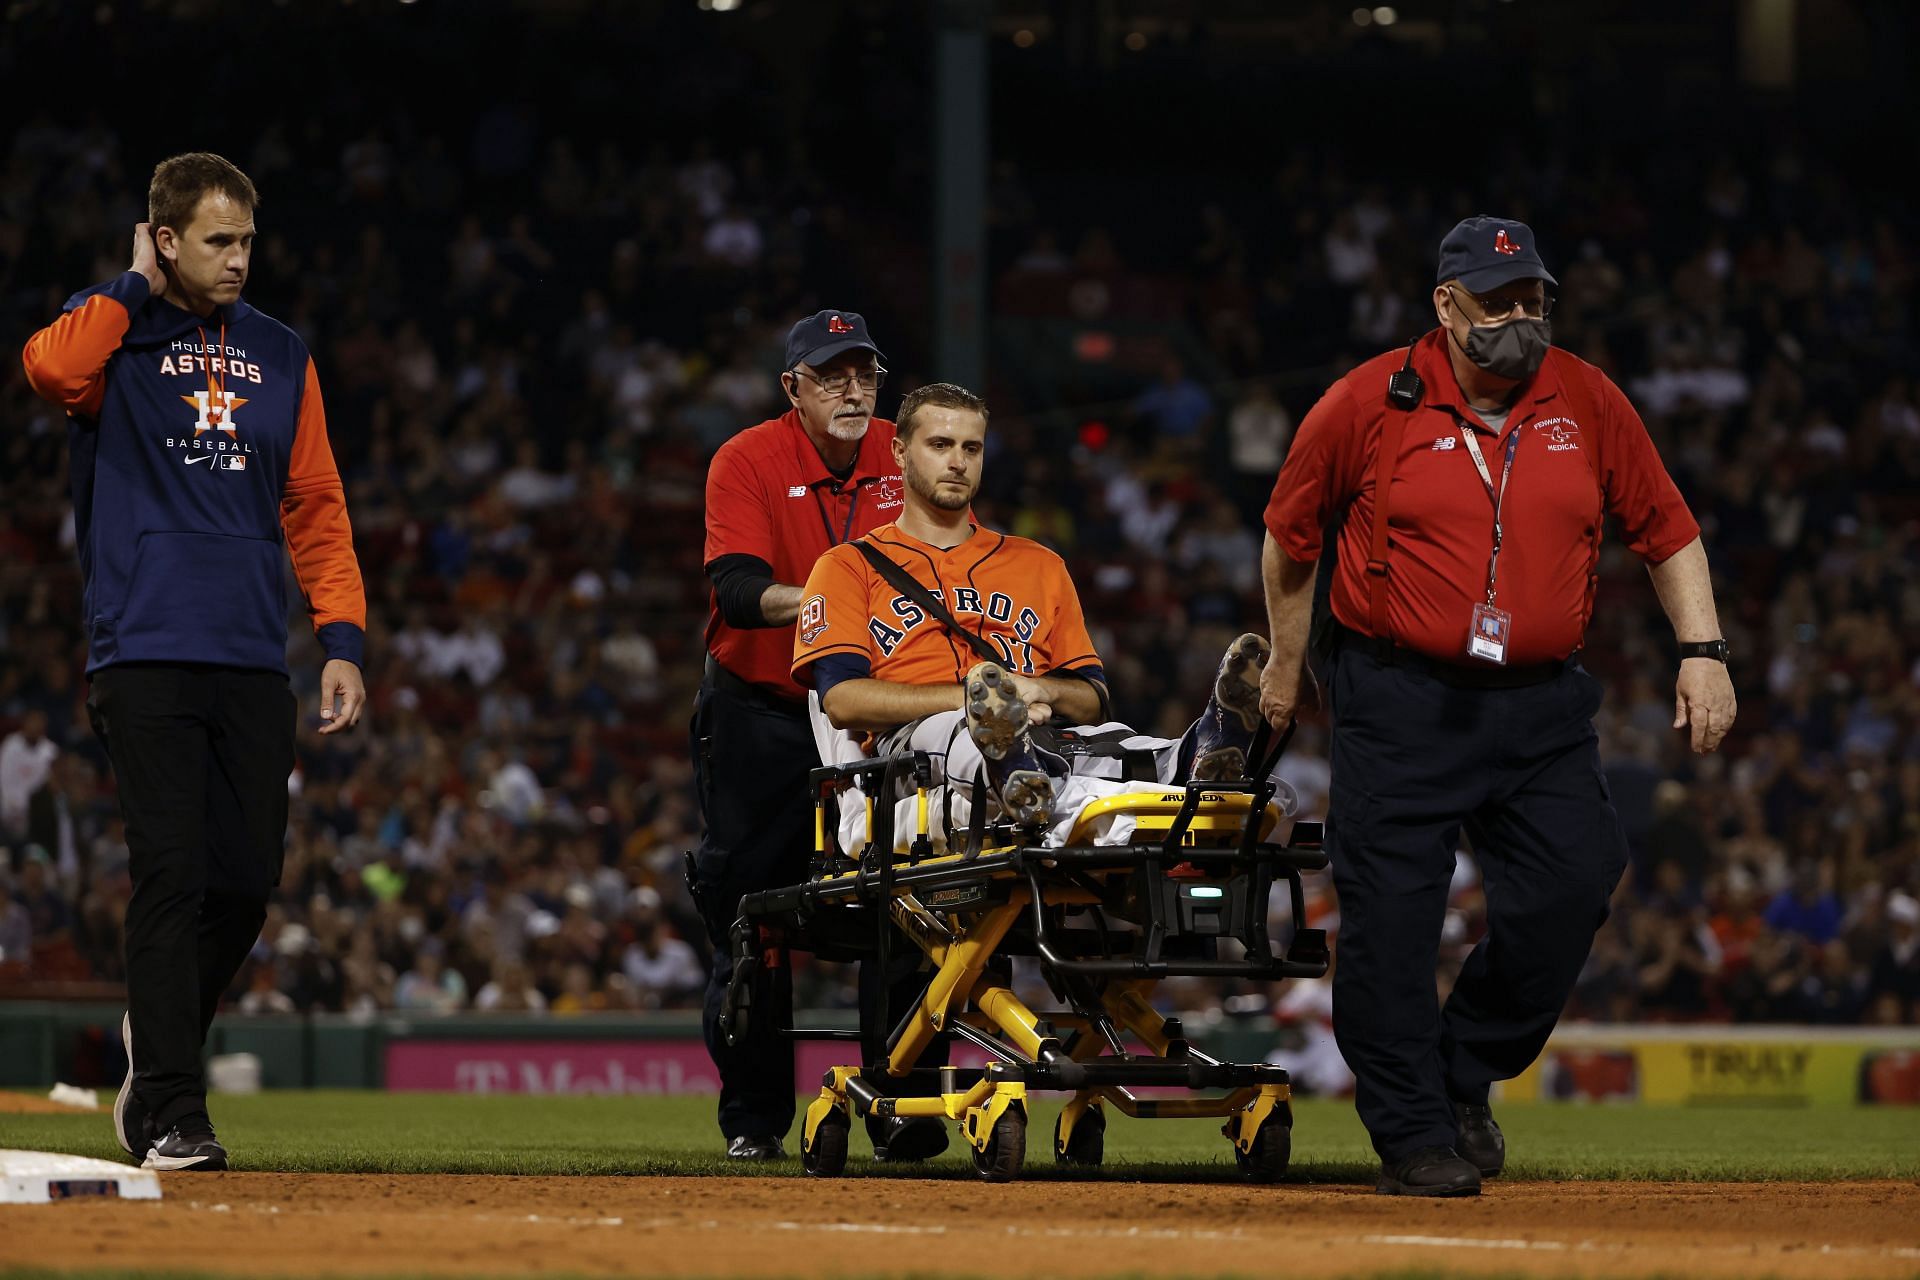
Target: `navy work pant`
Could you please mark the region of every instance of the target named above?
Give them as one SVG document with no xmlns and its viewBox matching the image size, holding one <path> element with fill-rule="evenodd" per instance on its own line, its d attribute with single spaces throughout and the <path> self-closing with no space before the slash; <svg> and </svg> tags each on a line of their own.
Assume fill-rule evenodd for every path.
<svg viewBox="0 0 1920 1280">
<path fill-rule="evenodd" d="M 1544 683 L 1509 689 L 1458 688 L 1350 647 L 1336 655 L 1330 684 L 1333 721 L 1328 845 L 1340 908 L 1332 1014 L 1338 1046 L 1357 1077 L 1357 1109 L 1382 1160 L 1393 1161 L 1422 1146 L 1454 1146 L 1457 1130 L 1449 1101 L 1485 1103 L 1491 1082 L 1514 1077 L 1537 1058 L 1572 990 L 1626 863 L 1625 839 L 1601 772 L 1592 720 L 1601 701 L 1601 685 L 1575 663 Z M 1435 973 L 1458 837 L 1465 826 L 1484 878 L 1489 930 L 1467 959 L 1444 1010 L 1437 999 Z"/>
<path fill-rule="evenodd" d="M 88 702 L 91 724 L 109 755 L 125 825 L 133 887 L 124 927 L 135 1096 L 148 1111 L 157 1138 L 181 1119 L 206 1110 L 201 1054 L 218 1002 L 256 942 L 284 861 L 289 776 L 293 768 L 296 700 L 283 673 L 191 664 L 129 663 L 94 672 Z"/>
<path fill-rule="evenodd" d="M 695 855 L 695 877 L 714 956 L 703 1012 L 703 1037 L 722 1080 L 717 1117 L 724 1137 L 784 1137 L 797 1110 L 792 1041 L 773 1033 L 776 1025 L 792 1025 L 791 1007 L 753 1007 L 746 1036 L 735 1046 L 726 1045 L 718 1024 L 733 971 L 729 937 L 742 896 L 804 881 L 813 852 L 814 829 L 807 775 L 819 760 L 805 708 L 756 690 L 710 664 L 697 696 L 691 729 L 696 785 L 706 829 Z M 885 978 L 871 962 L 860 965 L 859 994 L 865 1058 L 870 1064 L 882 1054 L 887 1032 L 918 1000 L 926 985 L 919 953 L 902 939 Z M 777 997 L 791 997 L 788 983 L 768 984 Z M 931 1085 L 901 1091 L 937 1093 Z"/>
<path fill-rule="evenodd" d="M 728 937 L 743 895 L 804 881 L 813 845 L 813 825 L 806 776 L 819 759 L 803 703 L 790 703 L 750 687 L 710 664 L 696 698 L 691 730 L 696 786 L 705 829 L 694 859 L 699 902 L 715 954 L 703 1011 L 703 1029 L 708 1049 L 722 1080 L 717 1115 L 724 1136 L 781 1137 L 789 1130 L 795 1113 L 794 1055 L 790 1041 L 773 1033 L 774 1026 L 791 1024 L 791 1009 L 753 1008 L 746 1038 L 731 1048 L 723 1040 L 718 1021 L 733 972 Z"/>
</svg>

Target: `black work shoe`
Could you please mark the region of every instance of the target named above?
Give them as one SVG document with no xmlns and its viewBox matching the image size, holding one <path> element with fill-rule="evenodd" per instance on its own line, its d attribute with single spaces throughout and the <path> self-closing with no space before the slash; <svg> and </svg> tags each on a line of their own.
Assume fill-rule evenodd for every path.
<svg viewBox="0 0 1920 1280">
<path fill-rule="evenodd" d="M 1489 1178 L 1499 1175 L 1503 1168 L 1506 1146 L 1502 1132 L 1492 1116 L 1489 1105 L 1455 1102 L 1453 1106 L 1458 1126 L 1457 1152 L 1460 1156 L 1476 1166 L 1483 1177 Z"/>
<path fill-rule="evenodd" d="M 150 1146 L 142 1165 L 144 1169 L 169 1171 L 219 1171 L 227 1169 L 227 1152 L 218 1141 L 210 1124 L 204 1116 L 190 1117 L 176 1124 Z"/>
<path fill-rule="evenodd" d="M 1003 816 L 1017 824 L 1036 825 L 1048 823 L 1054 798 L 1052 783 L 1032 745 L 1028 704 L 1016 692 L 1012 675 L 997 664 L 982 661 L 969 671 L 964 687 L 966 720 L 970 736 L 985 759 L 988 784 L 1000 801 Z"/>
<path fill-rule="evenodd" d="M 726 1154 L 729 1159 L 763 1161 L 780 1159 L 785 1156 L 780 1139 L 770 1136 L 739 1135 L 730 1140 Z"/>
<path fill-rule="evenodd" d="M 869 1134 L 873 1140 L 875 1161 L 899 1163 L 930 1160 L 947 1150 L 949 1141 L 946 1124 L 935 1117 L 894 1117 L 886 1120 L 870 1116 L 867 1121 Z"/>
<path fill-rule="evenodd" d="M 1478 1170 L 1449 1147 L 1429 1147 L 1419 1149 L 1391 1163 L 1383 1163 L 1377 1194 L 1437 1197 L 1474 1196 L 1481 1192 L 1481 1177 Z"/>
<path fill-rule="evenodd" d="M 1268 642 L 1254 633 L 1239 635 L 1223 655 L 1206 709 L 1195 726 L 1195 748 L 1191 776 L 1195 781 L 1229 781 L 1244 778 L 1248 767 L 1247 753 L 1260 722 L 1260 679 L 1271 652 Z"/>
<path fill-rule="evenodd" d="M 126 1074 L 113 1108 L 113 1121 L 116 1137 L 123 1150 L 131 1155 L 143 1153 L 151 1146 L 147 1111 L 134 1092 L 135 1077 L 129 1014 L 124 1014 L 121 1031 L 128 1063 Z"/>
</svg>

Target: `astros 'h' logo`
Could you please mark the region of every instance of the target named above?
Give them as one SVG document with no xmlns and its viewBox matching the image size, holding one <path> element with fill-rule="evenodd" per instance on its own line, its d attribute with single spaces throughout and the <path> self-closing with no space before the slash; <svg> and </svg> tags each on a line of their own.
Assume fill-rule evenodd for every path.
<svg viewBox="0 0 1920 1280">
<path fill-rule="evenodd" d="M 179 397 L 186 403 L 196 408 L 198 415 L 194 428 L 196 440 L 209 429 L 223 431 L 230 437 L 237 438 L 233 416 L 236 409 L 248 403 L 248 399 L 236 397 L 231 391 L 220 391 L 214 399 L 206 390 Z"/>
</svg>

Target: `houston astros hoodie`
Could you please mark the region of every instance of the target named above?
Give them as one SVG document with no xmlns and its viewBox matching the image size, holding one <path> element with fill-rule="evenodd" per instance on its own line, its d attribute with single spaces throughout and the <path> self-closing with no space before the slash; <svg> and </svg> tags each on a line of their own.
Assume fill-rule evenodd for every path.
<svg viewBox="0 0 1920 1280">
<path fill-rule="evenodd" d="M 73 496 L 89 650 L 87 671 L 131 661 L 191 662 L 285 671 L 287 606 L 282 539 L 326 656 L 362 663 L 365 616 L 364 592 L 313 361 L 297 334 L 240 300 L 203 317 L 152 296 L 144 275 L 131 271 L 70 298 L 60 319 L 30 338 L 22 358 L 33 390 L 69 413 Z"/>
</svg>

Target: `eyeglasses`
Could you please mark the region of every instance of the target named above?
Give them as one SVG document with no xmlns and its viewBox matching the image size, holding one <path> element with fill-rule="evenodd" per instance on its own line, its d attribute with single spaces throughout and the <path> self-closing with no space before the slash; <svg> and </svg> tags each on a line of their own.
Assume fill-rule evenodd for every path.
<svg viewBox="0 0 1920 1280">
<path fill-rule="evenodd" d="M 1499 321 L 1507 319 L 1517 307 L 1528 318 L 1543 319 L 1551 315 L 1556 299 L 1553 294 L 1547 293 L 1540 297 L 1506 297 L 1469 294 L 1486 321 Z"/>
<path fill-rule="evenodd" d="M 796 366 L 792 372 L 814 381 L 827 396 L 839 396 L 845 394 L 851 385 L 857 384 L 863 391 L 875 391 L 884 384 L 887 370 L 877 367 L 870 371 L 851 374 L 839 373 L 820 375 Z"/>
</svg>

